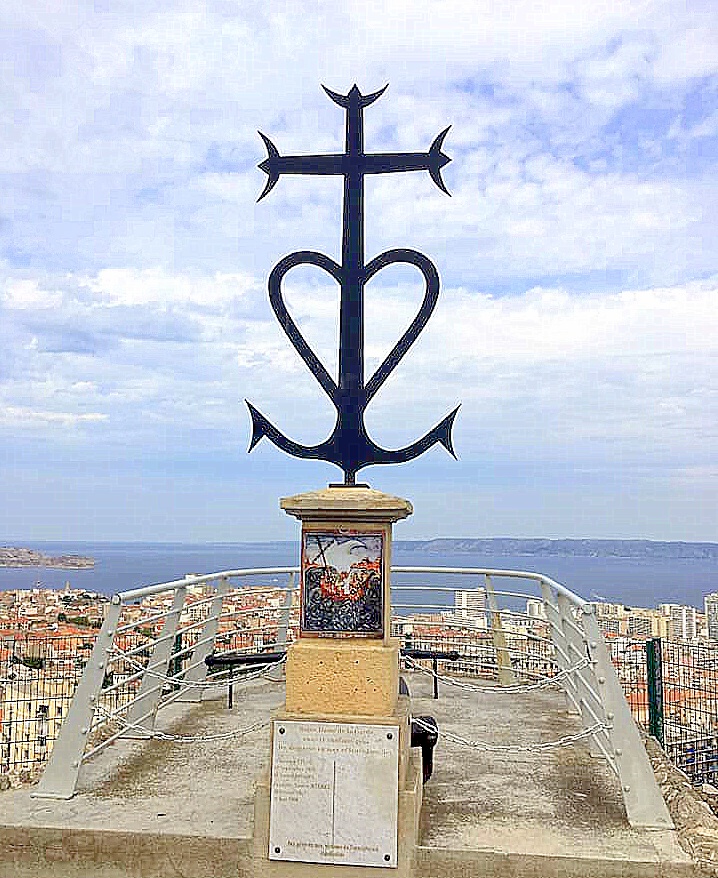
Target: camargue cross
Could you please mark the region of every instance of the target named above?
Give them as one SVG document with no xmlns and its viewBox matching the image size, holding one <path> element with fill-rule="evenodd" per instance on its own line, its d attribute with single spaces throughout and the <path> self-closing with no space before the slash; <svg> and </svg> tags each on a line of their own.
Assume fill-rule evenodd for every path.
<svg viewBox="0 0 718 878">
<path fill-rule="evenodd" d="M 344 470 L 344 485 L 356 485 L 356 473 L 367 465 L 401 463 L 415 458 L 439 442 L 455 457 L 451 433 L 458 406 L 421 439 L 401 449 L 389 450 L 380 447 L 369 437 L 364 422 L 365 409 L 425 327 L 437 303 L 440 285 L 437 269 L 424 254 L 409 248 L 390 249 L 364 264 L 364 175 L 426 170 L 440 189 L 449 195 L 441 177 L 441 170 L 451 159 L 440 150 L 450 126 L 438 135 L 427 152 L 365 153 L 363 146 L 363 110 L 382 95 L 388 87 L 364 96 L 355 84 L 345 96 L 323 87 L 330 99 L 346 110 L 346 149 L 342 154 L 282 156 L 268 137 L 260 132 L 269 156 L 258 166 L 269 177 L 258 201 L 269 193 L 282 174 L 342 175 L 344 179 L 342 265 L 322 253 L 307 250 L 295 252 L 280 260 L 269 275 L 269 300 L 281 327 L 335 407 L 338 416 L 332 433 L 323 443 L 307 447 L 285 437 L 247 400 L 252 422 L 252 434 L 249 451 L 265 436 L 282 450 L 296 457 L 329 461 Z M 425 281 L 424 299 L 412 322 L 368 381 L 364 381 L 364 286 L 382 269 L 397 262 L 412 265 L 420 271 Z M 305 339 L 287 310 L 282 293 L 282 282 L 286 274 L 297 265 L 312 265 L 327 271 L 340 286 L 339 366 L 338 383 L 332 378 Z"/>
</svg>

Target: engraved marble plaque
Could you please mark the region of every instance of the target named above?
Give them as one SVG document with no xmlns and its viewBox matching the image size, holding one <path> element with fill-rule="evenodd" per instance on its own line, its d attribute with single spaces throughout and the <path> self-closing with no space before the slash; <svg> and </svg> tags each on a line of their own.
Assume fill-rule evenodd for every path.
<svg viewBox="0 0 718 878">
<path fill-rule="evenodd" d="M 342 723 L 274 720 L 270 800 L 269 858 L 274 860 L 387 867 L 397 867 L 398 767 L 399 727 L 392 725 L 351 724 Z"/>
</svg>

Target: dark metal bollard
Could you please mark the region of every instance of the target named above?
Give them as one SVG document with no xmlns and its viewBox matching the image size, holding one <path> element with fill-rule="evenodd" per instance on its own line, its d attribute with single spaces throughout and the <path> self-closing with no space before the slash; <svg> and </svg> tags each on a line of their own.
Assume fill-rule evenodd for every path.
<svg viewBox="0 0 718 878">
<path fill-rule="evenodd" d="M 235 666 L 243 666 L 271 664 L 281 659 L 286 654 L 286 650 L 280 651 L 252 654 L 232 652 L 220 653 L 212 653 L 205 657 L 205 664 L 209 671 L 216 667 L 221 670 Z M 228 709 L 232 709 L 234 692 L 232 683 L 228 684 Z"/>
<path fill-rule="evenodd" d="M 429 779 L 433 771 L 433 751 L 439 737 L 438 724 L 432 716 L 422 715 L 413 719 L 411 726 L 411 747 L 422 747 L 422 778 L 424 785 Z"/>
<path fill-rule="evenodd" d="M 401 649 L 402 656 L 407 656 L 414 659 L 431 659 L 433 667 L 433 698 L 438 699 L 439 692 L 438 687 L 438 659 L 456 661 L 460 658 L 459 652 L 455 650 L 448 651 L 427 649 L 414 648 L 407 645 Z"/>
</svg>

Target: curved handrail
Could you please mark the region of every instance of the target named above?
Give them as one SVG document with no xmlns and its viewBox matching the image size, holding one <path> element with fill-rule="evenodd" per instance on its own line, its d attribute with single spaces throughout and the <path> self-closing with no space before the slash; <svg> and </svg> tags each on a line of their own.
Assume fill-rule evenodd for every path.
<svg viewBox="0 0 718 878">
<path fill-rule="evenodd" d="M 416 566 L 391 566 L 391 572 L 399 574 L 433 574 L 479 576 L 491 576 L 505 578 L 526 579 L 547 585 L 589 614 L 592 610 L 591 604 L 564 586 L 546 575 L 530 571 L 520 571 L 497 568 L 475 568 Z M 146 586 L 117 593 L 112 598 L 113 603 L 125 603 L 182 586 L 188 587 L 218 580 L 264 575 L 295 574 L 299 572 L 298 565 L 272 568 L 254 568 L 227 570 L 206 574 L 188 576 L 181 579 Z M 437 590 L 437 587 L 425 586 L 429 590 Z"/>
<path fill-rule="evenodd" d="M 256 575 L 289 574 L 298 572 L 299 568 L 295 566 L 267 568 L 254 568 L 220 571 L 209 574 L 195 575 L 188 576 L 178 580 L 155 584 L 116 593 L 112 598 L 113 603 L 125 603 L 142 597 L 154 595 L 170 589 L 201 584 L 221 579 L 238 578 Z"/>
<path fill-rule="evenodd" d="M 589 614 L 592 609 L 590 603 L 586 601 L 564 586 L 546 575 L 529 571 L 519 571 L 496 568 L 478 568 L 424 567 L 392 566 L 391 573 L 427 573 L 490 576 L 532 580 L 550 587 Z"/>
</svg>

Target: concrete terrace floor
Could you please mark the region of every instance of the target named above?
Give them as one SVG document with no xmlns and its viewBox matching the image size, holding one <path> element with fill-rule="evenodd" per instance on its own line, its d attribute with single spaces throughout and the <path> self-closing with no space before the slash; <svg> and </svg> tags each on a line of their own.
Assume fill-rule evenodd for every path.
<svg viewBox="0 0 718 878">
<path fill-rule="evenodd" d="M 253 874 L 250 862 L 254 780 L 268 764 L 269 729 L 265 726 L 239 738 L 188 743 L 120 740 L 82 767 L 76 796 L 68 801 L 32 799 L 27 788 L 0 793 L 0 878 L 234 878 Z M 433 776 L 424 789 L 420 843 L 415 874 L 424 878 L 499 876 L 503 878 L 676 878 L 698 874 L 681 848 L 675 832 L 632 830 L 627 823 L 617 780 L 602 761 L 591 758 L 584 742 L 556 750 L 496 756 L 439 738 Z M 412 713 L 435 715 L 440 727 L 467 738 L 498 744 L 526 744 L 555 739 L 580 730 L 577 718 L 567 715 L 563 696 L 554 690 L 508 695 L 469 692 L 442 685 L 439 700 L 431 699 L 431 680 L 412 672 L 407 677 L 412 696 Z M 157 728 L 181 735 L 217 736 L 264 721 L 283 700 L 282 682 L 254 682 L 235 687 L 235 705 L 229 711 L 224 692 L 198 704 L 173 704 L 160 713 Z M 351 867 L 317 867 L 317 874 L 351 874 Z"/>
</svg>

